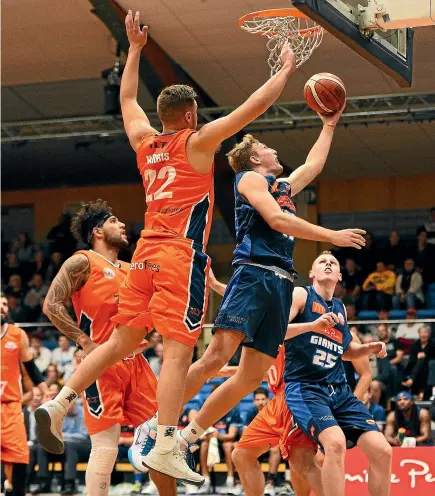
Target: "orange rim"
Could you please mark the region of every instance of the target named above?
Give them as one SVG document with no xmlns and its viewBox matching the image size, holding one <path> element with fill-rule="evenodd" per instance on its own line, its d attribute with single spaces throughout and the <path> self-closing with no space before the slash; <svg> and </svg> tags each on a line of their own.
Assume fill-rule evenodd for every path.
<svg viewBox="0 0 435 496">
<path fill-rule="evenodd" d="M 245 15 L 241 17 L 238 21 L 238 26 L 243 27 L 244 22 L 259 18 L 289 17 L 305 19 L 310 19 L 307 15 L 295 8 L 285 8 L 281 9 L 271 9 L 260 11 L 253 12 Z M 317 25 L 310 28 L 304 29 L 299 32 L 303 37 L 313 36 L 320 29 L 324 29 Z M 253 34 L 261 35 L 265 33 L 263 31 L 259 31 Z M 275 33 L 268 33 L 271 34 L 277 34 Z"/>
</svg>

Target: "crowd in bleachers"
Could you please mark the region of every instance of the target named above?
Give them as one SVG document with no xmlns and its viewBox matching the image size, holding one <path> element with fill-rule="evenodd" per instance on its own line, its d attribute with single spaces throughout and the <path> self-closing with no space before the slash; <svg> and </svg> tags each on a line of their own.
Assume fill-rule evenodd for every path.
<svg viewBox="0 0 435 496">
<path fill-rule="evenodd" d="M 423 438 L 428 420 L 414 402 L 418 400 L 435 401 L 435 342 L 431 334 L 432 326 L 418 323 L 367 325 L 357 324 L 362 318 L 376 320 L 430 318 L 435 316 L 435 209 L 431 209 L 431 222 L 418 228 L 415 239 L 402 242 L 398 233 L 393 231 L 384 245 L 370 234 L 366 235 L 367 246 L 360 251 L 349 249 L 336 249 L 334 253 L 342 266 L 343 281 L 337 287 L 335 295 L 345 303 L 349 321 L 354 321 L 353 330 L 360 335 L 362 341 L 380 340 L 386 343 L 388 358 L 384 360 L 371 359 L 373 381 L 364 401 L 392 445 L 397 445 L 397 429 L 406 426 L 409 437 L 422 438 L 416 444 L 428 444 L 431 440 Z M 41 309 L 49 285 L 59 270 L 63 261 L 77 249 L 69 230 L 69 219 L 64 217 L 51 231 L 42 249 L 33 244 L 26 233 L 22 233 L 10 244 L 2 243 L 2 289 L 9 300 L 9 319 L 15 322 L 48 322 Z M 238 494 L 236 477 L 231 461 L 231 452 L 243 429 L 271 397 L 266 385 L 248 396 L 234 409 L 207 431 L 197 456 L 206 480 L 205 489 L 210 486 L 207 458 L 212 457 L 226 463 L 228 469 L 226 486 L 229 494 Z M 30 334 L 36 365 L 46 378 L 52 395 L 56 395 L 62 385 L 72 374 L 76 366 L 76 349 L 67 339 L 52 328 L 35 326 Z M 64 426 L 64 433 L 71 449 L 66 450 L 66 466 L 71 468 L 64 475 L 63 494 L 73 494 L 75 490 L 75 462 L 89 458 L 90 443 L 82 422 L 83 406 L 79 403 L 75 411 L 70 413 Z M 35 388 L 33 399 L 25 408 L 28 415 L 29 439 L 32 449 L 30 473 L 35 493 L 51 492 L 48 464 L 53 459 L 37 444 L 33 412 L 43 399 Z M 197 412 L 213 388 L 218 387 L 223 379 L 213 379 L 203 387 L 200 393 L 188 404 L 180 417 L 180 427 L 194 419 Z M 155 331 L 149 337 L 149 347 L 144 353 L 157 377 L 162 366 L 163 348 L 161 336 Z M 132 440 L 132 428 L 124 427 L 120 442 L 118 459 L 125 460 L 127 449 Z M 152 482 L 144 482 L 142 474 L 134 474 L 133 491 L 153 495 Z M 406 417 L 394 409 L 396 394 L 406 392 L 408 396 L 397 401 L 409 400 L 412 404 Z M 266 455 L 271 467 L 280 462 L 280 451 Z M 278 484 L 279 476 L 271 470 L 269 484 Z M 236 353 L 230 364 L 237 365 L 240 354 Z M 35 464 L 39 465 L 38 479 L 33 472 Z"/>
</svg>

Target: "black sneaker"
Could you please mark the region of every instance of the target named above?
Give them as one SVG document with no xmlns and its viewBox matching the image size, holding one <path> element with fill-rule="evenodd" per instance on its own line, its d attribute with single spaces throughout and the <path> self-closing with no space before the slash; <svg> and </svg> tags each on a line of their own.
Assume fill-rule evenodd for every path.
<svg viewBox="0 0 435 496">
<path fill-rule="evenodd" d="M 75 482 L 70 481 L 66 481 L 63 489 L 61 492 L 62 495 L 72 495 L 76 494 L 76 491 Z"/>
<path fill-rule="evenodd" d="M 38 483 L 31 492 L 32 495 L 43 494 L 51 493 L 51 484 L 47 482 L 44 481 L 43 483 L 42 481 Z"/>
</svg>

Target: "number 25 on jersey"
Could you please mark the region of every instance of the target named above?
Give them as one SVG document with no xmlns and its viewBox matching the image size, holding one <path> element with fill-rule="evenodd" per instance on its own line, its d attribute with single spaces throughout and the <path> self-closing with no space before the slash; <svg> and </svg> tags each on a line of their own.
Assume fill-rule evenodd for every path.
<svg viewBox="0 0 435 496">
<path fill-rule="evenodd" d="M 173 194 L 169 187 L 176 177 L 176 168 L 169 166 L 163 166 L 158 172 L 154 169 L 146 169 L 144 172 L 144 178 L 147 183 L 146 186 L 146 202 L 149 203 L 155 200 L 160 200 L 170 198 L 172 198 Z M 159 187 L 152 193 L 154 184 Z"/>
</svg>

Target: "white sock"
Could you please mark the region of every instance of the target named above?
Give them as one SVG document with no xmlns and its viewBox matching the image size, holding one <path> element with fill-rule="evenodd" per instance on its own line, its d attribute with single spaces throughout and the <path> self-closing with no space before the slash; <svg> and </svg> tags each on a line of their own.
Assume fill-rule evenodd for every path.
<svg viewBox="0 0 435 496">
<path fill-rule="evenodd" d="M 157 452 L 161 454 L 165 454 L 174 449 L 176 445 L 177 426 L 158 425 L 157 428 L 156 448 Z"/>
<path fill-rule="evenodd" d="M 191 422 L 190 422 L 188 426 L 181 431 L 181 434 L 183 438 L 188 442 L 186 443 L 192 444 L 196 442 L 205 431 L 195 420 Z"/>
<path fill-rule="evenodd" d="M 61 404 L 65 409 L 67 412 L 78 396 L 78 395 L 74 390 L 67 386 L 64 386 L 59 393 L 55 398 L 55 400 Z"/>
<path fill-rule="evenodd" d="M 234 477 L 232 476 L 227 476 L 226 483 L 227 485 L 234 486 Z"/>
<path fill-rule="evenodd" d="M 157 429 L 158 423 L 158 412 L 154 413 L 156 414 L 148 421 L 149 428 L 150 427 L 154 429 Z"/>
</svg>

